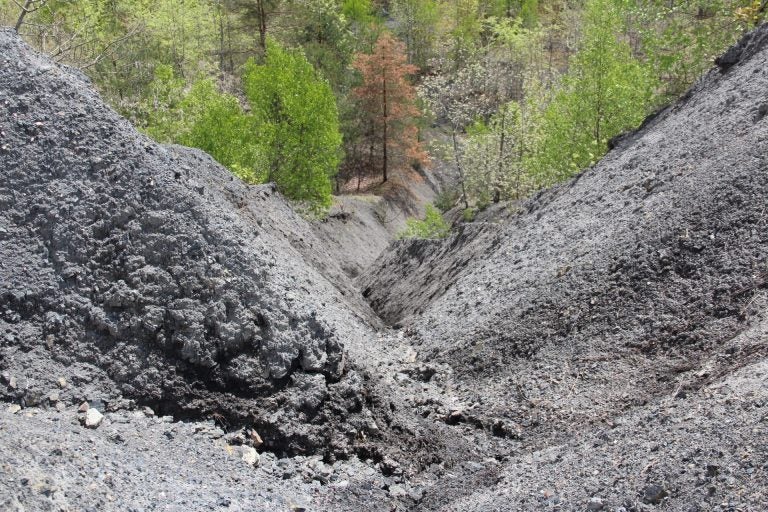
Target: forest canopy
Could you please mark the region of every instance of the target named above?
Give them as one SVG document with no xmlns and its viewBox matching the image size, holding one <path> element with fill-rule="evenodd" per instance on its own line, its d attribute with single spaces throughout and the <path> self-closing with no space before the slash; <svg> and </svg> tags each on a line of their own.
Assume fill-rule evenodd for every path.
<svg viewBox="0 0 768 512">
<path fill-rule="evenodd" d="M 607 150 L 609 139 L 638 125 L 646 115 L 682 94 L 724 49 L 765 16 L 767 0 L 291 0 L 0 0 L 0 22 L 16 28 L 28 42 L 59 60 L 83 69 L 115 108 L 154 138 L 201 148 L 249 184 L 273 181 L 284 194 L 319 214 L 330 206 L 332 194 L 379 186 L 395 171 L 407 177 L 432 160 L 442 160 L 453 173 L 454 201 L 444 205 L 473 210 L 501 200 L 522 198 L 594 164 Z"/>
</svg>

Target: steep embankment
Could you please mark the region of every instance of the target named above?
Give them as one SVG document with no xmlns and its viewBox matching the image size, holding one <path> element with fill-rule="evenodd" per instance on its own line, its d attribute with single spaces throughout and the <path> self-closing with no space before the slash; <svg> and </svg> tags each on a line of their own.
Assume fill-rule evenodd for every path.
<svg viewBox="0 0 768 512">
<path fill-rule="evenodd" d="M 71 385 L 58 393 L 61 401 L 98 400 L 115 409 L 131 399 L 179 417 L 197 417 L 214 414 L 257 425 L 269 448 L 285 452 L 345 450 L 346 440 L 334 433 L 358 428 L 345 422 L 361 410 L 363 388 L 346 355 L 348 344 L 365 343 L 378 321 L 308 226 L 270 186 L 247 187 L 200 151 L 159 145 L 145 137 L 101 102 L 84 76 L 35 54 L 11 31 L 0 31 L 0 166 L 3 175 L 0 185 L 0 366 L 4 380 L 0 396 L 30 406 L 43 403 L 62 378 Z"/>
<path fill-rule="evenodd" d="M 172 510 L 207 509 L 246 503 L 263 511 L 313 501 L 315 508 L 337 510 L 390 510 L 390 502 L 413 506 L 424 492 L 408 483 L 410 476 L 432 465 L 448 465 L 498 452 L 479 430 L 479 439 L 446 425 L 442 418 L 454 398 L 445 395 L 444 378 L 435 378 L 416 359 L 407 339 L 379 330 L 381 322 L 341 270 L 339 258 L 270 186 L 247 187 L 200 151 L 156 144 L 102 103 L 85 76 L 34 52 L 11 31 L 0 29 L 0 164 L 3 180 L 0 184 L 0 397 L 0 449 L 10 455 L 0 462 L 0 507 L 57 510 L 62 508 L 141 509 L 164 503 Z M 194 496 L 168 494 L 196 487 Z M 31 445 L 19 430 L 41 439 Z"/>
<path fill-rule="evenodd" d="M 452 367 L 460 398 L 469 406 L 454 419 L 521 441 L 535 456 L 507 466 L 497 490 L 478 494 L 448 508 L 485 510 L 515 503 L 525 510 L 556 506 L 553 495 L 568 509 L 583 507 L 592 495 L 607 497 L 612 506 L 639 502 L 645 485 L 662 485 L 674 511 L 687 502 L 701 503 L 701 511 L 736 496 L 746 509 L 760 509 L 762 501 L 751 489 L 766 489 L 765 478 L 754 473 L 766 424 L 760 410 L 767 383 L 760 367 L 768 353 L 766 331 L 768 260 L 768 26 L 761 27 L 733 49 L 678 102 L 647 121 L 640 130 L 617 141 L 617 146 L 599 164 L 568 182 L 532 198 L 521 213 L 504 225 L 468 226 L 445 241 L 400 242 L 360 279 L 365 295 L 383 318 L 414 335 L 421 359 Z M 713 389 L 733 389 L 735 371 L 746 366 L 742 384 L 751 394 L 741 406 L 713 396 Z M 470 491 L 444 481 L 431 496 L 437 509 Z M 735 484 L 719 485 L 707 464 L 726 468 Z M 731 413 L 738 421 L 726 427 L 721 421 Z M 686 428 L 668 426 L 666 421 L 697 426 Z M 615 444 L 613 459 L 605 443 Z M 653 462 L 647 453 L 661 450 Z M 698 492 L 709 481 L 709 491 Z"/>
<path fill-rule="evenodd" d="M 399 233 L 405 229 L 407 219 L 414 217 L 423 217 L 425 205 L 433 201 L 439 186 L 432 168 L 425 168 L 420 171 L 399 169 L 393 171 L 387 183 L 380 184 L 365 193 L 335 197 L 335 203 L 327 217 L 313 222 L 313 227 L 325 247 L 349 277 L 356 277 L 369 267 L 384 252 Z"/>
<path fill-rule="evenodd" d="M 504 368 L 504 360 L 532 356 L 546 345 L 596 340 L 649 352 L 667 348 L 698 349 L 743 330 L 749 299 L 765 285 L 767 265 L 765 250 L 768 243 L 766 201 L 768 186 L 768 69 L 768 31 L 765 27 L 751 35 L 739 62 L 730 68 L 712 70 L 680 101 L 649 120 L 646 126 L 626 138 L 597 165 L 569 182 L 542 193 L 528 202 L 525 211 L 504 225 L 469 226 L 445 241 L 401 242 L 360 280 L 371 303 L 388 322 L 408 325 L 436 355 L 456 352 L 463 360 L 460 366 L 475 370 Z M 484 342 L 494 357 L 482 357 Z"/>
</svg>

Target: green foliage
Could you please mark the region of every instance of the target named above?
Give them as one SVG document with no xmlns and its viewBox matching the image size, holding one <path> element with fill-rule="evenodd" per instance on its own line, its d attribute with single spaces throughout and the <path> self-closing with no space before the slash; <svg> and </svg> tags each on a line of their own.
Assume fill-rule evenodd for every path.
<svg viewBox="0 0 768 512">
<path fill-rule="evenodd" d="M 424 220 L 415 219 L 411 218 L 406 221 L 406 229 L 397 235 L 399 239 L 438 239 L 447 237 L 450 233 L 450 227 L 443 217 L 439 210 L 429 203 L 426 207 L 425 216 Z"/>
<path fill-rule="evenodd" d="M 475 208 L 465 208 L 462 212 L 462 218 L 464 222 L 470 222 L 474 221 L 477 211 Z"/>
<path fill-rule="evenodd" d="M 460 197 L 460 192 L 454 187 L 446 187 L 437 194 L 434 201 L 434 205 L 440 212 L 447 212 L 456 205 Z"/>
<path fill-rule="evenodd" d="M 383 123 L 372 124 L 364 103 L 353 93 L 361 78 L 350 70 L 354 55 L 371 53 L 385 26 L 377 11 L 387 12 L 391 28 L 407 43 L 406 62 L 420 66 L 418 90 L 435 117 L 410 126 L 410 140 L 448 148 L 442 157 L 457 169 L 460 198 L 438 198 L 438 205 L 482 207 L 496 200 L 523 197 L 597 161 L 605 153 L 608 138 L 637 125 L 652 106 L 670 101 L 689 87 L 724 49 L 765 16 L 765 0 L 359 0 L 50 0 L 26 17 L 20 31 L 27 41 L 57 59 L 85 70 L 112 105 L 158 140 L 192 145 L 204 149 L 248 182 L 275 180 L 284 194 L 321 210 L 330 203 L 330 184 L 341 159 L 341 137 L 344 133 L 344 165 L 336 177 L 338 188 L 374 174 L 386 148 L 405 155 L 399 144 L 383 145 Z M 15 25 L 21 6 L 13 0 L 0 0 L 0 23 Z M 430 136 L 435 128 L 447 131 L 451 139 Z M 239 100 L 244 91 L 252 109 L 242 109 Z M 404 165 L 413 155 L 393 161 L 395 167 Z M 267 33 L 275 39 L 266 49 Z"/>
<path fill-rule="evenodd" d="M 340 161 L 340 148 L 342 140 L 339 128 L 338 113 L 334 97 L 328 82 L 319 77 L 302 53 L 283 49 L 273 41 L 269 41 L 264 63 L 260 65 L 252 61 L 247 64 L 244 76 L 244 89 L 252 109 L 253 120 L 257 130 L 255 134 L 258 145 L 266 163 L 267 179 L 275 182 L 281 192 L 294 200 L 308 203 L 313 210 L 321 210 L 331 206 L 331 179 L 336 172 Z"/>
<path fill-rule="evenodd" d="M 482 18 L 480 12 L 479 0 L 452 0 L 444 4 L 444 8 L 448 10 L 448 18 L 452 19 L 453 25 L 451 32 L 454 58 L 458 63 L 462 63 L 476 52 L 480 39 L 483 28 Z"/>
<path fill-rule="evenodd" d="M 147 88 L 147 96 L 142 104 L 143 108 L 139 115 L 144 121 L 146 132 L 156 140 L 163 142 L 176 142 L 182 121 L 181 103 L 184 97 L 184 91 L 185 81 L 175 76 L 172 66 L 168 65 L 158 65 L 154 72 L 154 79 Z"/>
<path fill-rule="evenodd" d="M 351 75 L 348 70 L 354 48 L 354 40 L 349 21 L 338 4 L 337 0 L 305 0 L 303 16 L 304 24 L 297 41 L 302 48 L 307 59 L 318 71 L 330 81 L 334 90 L 345 91 L 349 89 Z"/>
<path fill-rule="evenodd" d="M 491 16 L 498 17 L 515 18 L 520 20 L 528 27 L 535 25 L 538 19 L 539 0 L 486 0 L 487 4 L 486 9 Z"/>
<path fill-rule="evenodd" d="M 671 2 L 664 0 L 626 0 L 626 11 L 631 29 L 639 33 L 642 52 L 656 76 L 661 79 L 658 103 L 670 101 L 682 93 L 705 71 L 712 65 L 712 60 L 737 39 L 754 20 L 753 0 L 690 0 Z"/>
<path fill-rule="evenodd" d="M 365 24 L 370 23 L 374 20 L 373 13 L 373 8 L 371 4 L 371 0 L 343 0 L 342 5 L 342 13 L 350 20 L 359 24 Z"/>
<path fill-rule="evenodd" d="M 185 122 L 177 141 L 184 145 L 201 148 L 247 183 L 263 183 L 266 178 L 263 150 L 258 144 L 255 135 L 255 126 L 252 118 L 244 114 L 236 98 L 219 92 L 211 80 L 206 79 L 198 82 L 194 85 L 181 103 L 181 108 L 185 116 Z"/>
<path fill-rule="evenodd" d="M 214 83 L 208 79 L 199 80 L 189 89 L 184 91 L 183 80 L 176 78 L 170 66 L 159 66 L 155 71 L 155 79 L 149 86 L 150 95 L 146 102 L 148 112 L 145 131 L 156 140 L 181 144 L 202 149 L 247 183 L 261 183 L 265 179 L 263 158 L 259 147 L 255 142 L 253 119 L 245 114 L 235 97 L 220 93 Z"/>
<path fill-rule="evenodd" d="M 571 66 L 543 116 L 541 132 L 543 136 L 535 158 L 531 162 L 542 183 L 551 183 L 568 177 L 583 168 L 593 164 L 607 151 L 608 140 L 625 130 L 637 126 L 647 114 L 652 101 L 656 81 L 649 69 L 632 56 L 629 45 L 619 38 L 623 24 L 614 0 L 588 0 L 585 13 L 584 36 L 578 53 L 572 60 Z"/>
<path fill-rule="evenodd" d="M 541 129 L 544 104 L 540 83 L 532 78 L 525 82 L 525 98 L 521 101 L 511 101 L 504 105 L 485 123 L 479 120 L 467 127 L 463 159 L 465 167 L 465 189 L 470 202 L 481 209 L 494 202 L 504 199 L 516 199 L 526 196 L 541 186 L 530 171 L 529 163 L 536 150 L 541 137 Z"/>
<path fill-rule="evenodd" d="M 435 46 L 437 42 L 437 24 L 440 19 L 438 4 L 435 0 L 393 0 L 390 5 L 392 17 L 397 21 L 396 32 L 399 38 L 405 42 L 407 50 L 408 62 L 416 65 L 421 69 L 427 68 L 430 59 L 434 56 Z"/>
</svg>

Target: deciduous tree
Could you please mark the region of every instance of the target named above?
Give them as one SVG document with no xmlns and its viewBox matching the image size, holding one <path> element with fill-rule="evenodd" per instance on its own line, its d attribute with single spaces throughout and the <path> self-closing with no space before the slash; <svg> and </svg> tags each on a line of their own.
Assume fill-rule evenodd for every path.
<svg viewBox="0 0 768 512">
<path fill-rule="evenodd" d="M 259 143 L 267 163 L 267 179 L 274 182 L 285 195 L 299 201 L 305 201 L 315 210 L 321 210 L 331 205 L 331 179 L 336 172 L 339 164 L 342 139 L 339 129 L 339 118 L 334 96 L 329 83 L 316 72 L 301 52 L 284 49 L 274 42 L 268 41 L 265 62 L 259 65 L 252 61 L 246 67 L 244 78 L 245 93 L 250 103 L 257 131 L 254 136 Z"/>
<path fill-rule="evenodd" d="M 585 13 L 584 35 L 578 52 L 572 60 L 571 67 L 544 114 L 542 131 L 544 135 L 535 164 L 537 171 L 545 181 L 558 181 L 595 162 L 606 152 L 608 140 L 623 131 L 638 125 L 646 115 L 651 104 L 655 83 L 647 67 L 633 57 L 628 43 L 620 38 L 623 24 L 614 0 L 588 0 Z"/>
</svg>

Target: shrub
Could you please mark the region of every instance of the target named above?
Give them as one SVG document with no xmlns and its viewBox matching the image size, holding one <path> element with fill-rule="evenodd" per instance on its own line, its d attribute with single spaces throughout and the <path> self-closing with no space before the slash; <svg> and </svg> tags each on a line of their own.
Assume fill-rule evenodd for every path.
<svg viewBox="0 0 768 512">
<path fill-rule="evenodd" d="M 450 227 L 443 217 L 439 210 L 430 204 L 426 206 L 425 218 L 422 220 L 411 218 L 406 221 L 406 229 L 399 234 L 397 238 L 404 239 L 438 239 L 447 237 L 450 232 Z"/>
</svg>

